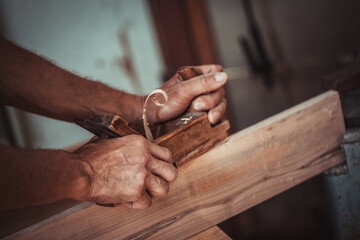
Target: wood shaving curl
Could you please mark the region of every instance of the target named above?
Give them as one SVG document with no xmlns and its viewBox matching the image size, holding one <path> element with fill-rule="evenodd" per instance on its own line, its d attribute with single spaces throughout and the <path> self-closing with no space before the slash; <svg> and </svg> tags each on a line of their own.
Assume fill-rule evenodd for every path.
<svg viewBox="0 0 360 240">
<path fill-rule="evenodd" d="M 146 113 L 146 109 L 147 103 L 151 96 L 158 93 L 162 94 L 162 95 L 164 98 L 164 102 L 162 103 L 158 101 L 155 97 L 151 99 L 156 106 L 164 106 L 167 102 L 168 100 L 168 96 L 164 90 L 160 89 L 155 89 L 148 95 L 145 101 L 143 108 L 143 112 L 142 116 L 145 133 L 146 138 L 150 141 L 153 142 L 153 136 L 149 127 L 149 125 Z"/>
</svg>

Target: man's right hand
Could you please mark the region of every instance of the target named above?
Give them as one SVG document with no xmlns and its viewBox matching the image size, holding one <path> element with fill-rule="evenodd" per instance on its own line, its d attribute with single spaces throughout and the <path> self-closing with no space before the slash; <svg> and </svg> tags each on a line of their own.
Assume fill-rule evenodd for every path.
<svg viewBox="0 0 360 240">
<path fill-rule="evenodd" d="M 172 164 L 172 157 L 169 150 L 148 141 L 143 136 L 131 135 L 120 138 L 110 139 L 101 139 L 87 144 L 75 151 L 74 154 L 77 154 L 81 160 L 87 163 L 88 167 L 90 185 L 88 193 L 84 201 L 92 201 L 103 204 L 114 203 L 121 203 L 130 208 L 144 209 L 150 206 L 153 198 L 164 197 L 168 192 L 170 182 L 174 181 L 177 175 L 177 170 Z"/>
</svg>

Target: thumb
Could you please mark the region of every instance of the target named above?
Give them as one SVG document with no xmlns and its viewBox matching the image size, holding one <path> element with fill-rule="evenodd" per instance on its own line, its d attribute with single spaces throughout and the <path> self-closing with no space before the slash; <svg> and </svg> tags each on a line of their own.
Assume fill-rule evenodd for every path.
<svg viewBox="0 0 360 240">
<path fill-rule="evenodd" d="M 185 94 L 192 98 L 193 98 L 199 95 L 214 91 L 224 86 L 228 79 L 227 74 L 224 72 L 219 72 L 215 73 L 205 74 L 191 79 L 184 82 L 183 85 L 185 90 Z"/>
</svg>

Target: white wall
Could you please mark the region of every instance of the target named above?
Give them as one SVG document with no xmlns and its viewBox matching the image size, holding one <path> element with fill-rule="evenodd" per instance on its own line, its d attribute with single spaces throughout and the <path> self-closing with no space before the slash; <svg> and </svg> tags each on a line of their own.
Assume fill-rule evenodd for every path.
<svg viewBox="0 0 360 240">
<path fill-rule="evenodd" d="M 145 94 L 159 86 L 163 68 L 163 64 L 152 21 L 146 0 L 105 0 L 99 1 L 79 0 L 75 1 L 69 0 L 34 0 L 30 1 L 14 0 L 0 0 L 0 11 L 2 31 L 2 35 L 6 38 L 53 61 L 58 65 L 77 74 L 101 81 L 113 87 L 137 94 Z M 20 111 L 13 111 L 11 115 L 16 118 L 14 129 L 16 133 L 19 144 L 27 147 L 62 148 L 88 139 L 91 135 L 76 125 L 53 120 L 32 114 L 24 113 Z M 137 87 L 127 73 L 121 63 L 126 51 L 120 43 L 119 38 L 120 33 L 127 34 L 135 71 L 142 88 Z"/>
</svg>

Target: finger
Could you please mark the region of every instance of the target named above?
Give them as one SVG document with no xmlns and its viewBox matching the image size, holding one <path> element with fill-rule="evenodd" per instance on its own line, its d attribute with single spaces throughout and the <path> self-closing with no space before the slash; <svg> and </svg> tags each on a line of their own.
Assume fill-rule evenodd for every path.
<svg viewBox="0 0 360 240">
<path fill-rule="evenodd" d="M 221 65 L 211 64 L 209 65 L 191 66 L 185 66 L 182 68 L 193 68 L 200 74 L 206 74 L 218 72 L 223 72 L 223 69 Z M 162 86 L 170 87 L 179 83 L 183 81 L 182 77 L 177 73 L 167 82 Z M 179 69 L 181 69 L 180 67 Z"/>
<path fill-rule="evenodd" d="M 220 65 L 214 64 L 211 64 L 207 65 L 203 65 L 197 66 L 193 66 L 193 69 L 194 67 L 196 71 L 202 74 L 212 73 L 219 72 L 223 72 L 223 67 Z"/>
<path fill-rule="evenodd" d="M 197 74 L 200 75 L 212 73 L 219 72 L 223 72 L 223 69 L 221 65 L 211 64 L 207 65 L 191 66 L 185 66 L 178 69 L 177 72 L 178 73 L 179 71 L 183 69 L 187 69 L 191 68 L 194 69 Z M 184 80 L 183 77 L 178 74 L 177 74 L 175 76 L 175 81 L 171 81 L 171 85 L 173 85 Z M 169 85 L 170 87 L 170 82 Z"/>
<path fill-rule="evenodd" d="M 194 99 L 188 111 L 190 112 L 193 111 L 202 111 L 209 110 L 213 108 L 219 104 L 222 100 L 223 99 L 225 94 L 225 90 L 222 88 L 219 89 L 211 93 L 205 95 L 201 95 Z"/>
<path fill-rule="evenodd" d="M 163 197 L 167 194 L 169 190 L 169 186 L 167 182 L 159 177 L 149 173 L 145 181 L 145 188 L 148 192 L 149 193 L 151 198 L 153 199 Z"/>
<path fill-rule="evenodd" d="M 122 204 L 125 206 L 129 208 L 136 209 L 143 209 L 147 208 L 151 206 L 152 201 L 150 197 L 146 191 L 144 190 L 142 195 L 140 199 L 136 201 L 128 203 L 128 202 Z"/>
<path fill-rule="evenodd" d="M 211 74 L 207 74 L 196 77 L 182 83 L 183 89 L 183 93 L 188 95 L 188 97 L 193 98 L 199 95 L 210 92 L 214 91 L 222 87 L 227 81 L 227 74 L 223 72 L 216 72 L 218 73 Z"/>
<path fill-rule="evenodd" d="M 152 155 L 152 156 L 156 157 L 156 158 L 161 160 L 172 164 L 172 155 L 170 151 L 166 148 L 160 146 L 156 144 L 149 142 L 149 146 L 150 152 Z"/>
<path fill-rule="evenodd" d="M 163 161 L 161 161 L 155 158 L 151 158 L 147 165 L 148 170 L 155 174 L 163 179 L 168 182 L 171 182 L 175 180 L 177 176 L 177 170 L 173 165 Z"/>
<path fill-rule="evenodd" d="M 208 114 L 208 118 L 211 124 L 213 124 L 217 122 L 222 118 L 225 113 L 227 102 L 225 98 L 217 105 L 217 106 L 210 110 Z"/>
</svg>

